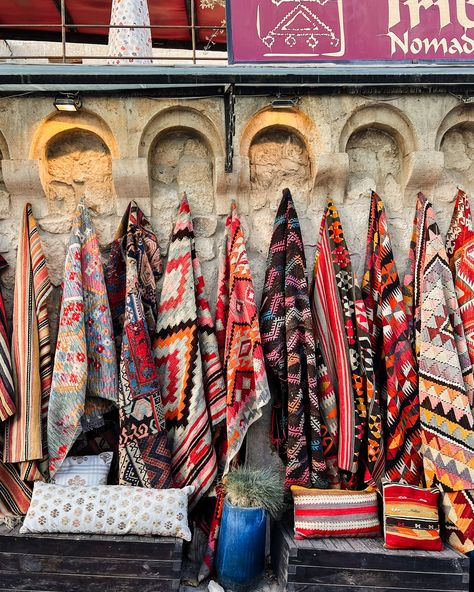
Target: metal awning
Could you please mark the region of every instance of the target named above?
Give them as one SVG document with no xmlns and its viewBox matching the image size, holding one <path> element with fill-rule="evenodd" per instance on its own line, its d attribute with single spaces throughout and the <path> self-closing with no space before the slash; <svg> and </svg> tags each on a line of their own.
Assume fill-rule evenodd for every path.
<svg viewBox="0 0 474 592">
<path fill-rule="evenodd" d="M 64 36 L 67 42 L 96 43 L 106 43 L 109 29 L 112 0 L 2 0 L 0 12 L 0 39 L 12 39 L 62 41 Z M 156 47 L 193 48 L 193 37 L 196 49 L 211 45 L 211 48 L 225 49 L 225 9 L 219 5 L 209 9 L 198 0 L 148 0 L 153 42 Z"/>
<path fill-rule="evenodd" d="M 231 85 L 237 95 L 271 95 L 302 96 L 306 94 L 336 93 L 409 92 L 452 92 L 465 94 L 467 101 L 474 90 L 474 67 L 469 65 L 359 65 L 261 66 L 256 65 L 242 66 L 108 66 L 52 64 L 48 65 L 0 64 L 0 93 L 4 95 L 18 93 L 46 93 L 79 91 L 90 94 L 116 93 L 125 92 L 132 94 L 171 96 L 198 96 L 220 94 Z"/>
</svg>

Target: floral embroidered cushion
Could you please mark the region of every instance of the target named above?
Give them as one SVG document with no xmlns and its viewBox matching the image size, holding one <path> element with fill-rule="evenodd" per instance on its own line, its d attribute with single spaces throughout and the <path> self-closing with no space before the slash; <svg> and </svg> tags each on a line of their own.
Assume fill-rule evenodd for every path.
<svg viewBox="0 0 474 592">
<path fill-rule="evenodd" d="M 383 482 L 385 547 L 391 549 L 415 549 L 433 551 L 442 550 L 443 546 L 440 536 L 439 511 L 438 509 L 440 493 L 439 488 L 424 489 L 414 486 L 397 483 Z"/>
<path fill-rule="evenodd" d="M 188 486 L 181 489 L 160 490 L 126 486 L 97 486 L 87 487 L 65 486 L 35 482 L 31 504 L 20 532 L 25 533 L 48 533 L 130 535 L 149 535 L 181 538 L 187 541 L 191 541 L 191 534 L 188 524 L 188 499 L 194 490 L 194 486 Z"/>
<path fill-rule="evenodd" d="M 308 538 L 333 537 L 357 537 L 366 538 L 379 536 L 381 532 L 378 510 L 377 493 L 373 490 L 358 491 L 309 489 L 292 485 L 291 489 L 294 501 L 295 539 L 300 540 Z"/>
<path fill-rule="evenodd" d="M 76 456 L 66 457 L 59 469 L 51 480 L 51 483 L 66 486 L 88 486 L 107 485 L 107 481 L 110 468 L 113 458 L 113 452 L 104 452 L 98 455 Z"/>
</svg>

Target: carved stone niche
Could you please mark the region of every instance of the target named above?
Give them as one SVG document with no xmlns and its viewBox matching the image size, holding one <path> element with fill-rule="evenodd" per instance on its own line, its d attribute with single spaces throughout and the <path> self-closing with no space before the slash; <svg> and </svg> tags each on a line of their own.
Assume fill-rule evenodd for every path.
<svg viewBox="0 0 474 592">
<path fill-rule="evenodd" d="M 249 150 L 250 166 L 250 205 L 252 209 L 262 209 L 268 202 L 274 206 L 278 204 L 283 189 L 287 187 L 303 201 L 308 203 L 313 183 L 311 162 L 305 142 L 298 135 L 288 128 L 279 127 L 262 130 L 253 140 Z"/>
<path fill-rule="evenodd" d="M 402 194 L 402 160 L 399 148 L 394 138 L 388 132 L 375 128 L 366 128 L 355 132 L 349 139 L 346 149 L 349 159 L 349 172 L 346 197 L 347 203 L 353 203 L 366 196 L 374 189 L 389 202 L 395 205 L 399 202 Z"/>
<path fill-rule="evenodd" d="M 458 187 L 463 188 L 470 196 L 474 196 L 474 107 L 470 105 L 461 105 L 451 111 L 441 124 L 437 137 L 437 145 L 444 156 L 444 166 L 442 176 L 437 191 L 437 200 L 449 202 L 454 200 Z"/>
<path fill-rule="evenodd" d="M 193 212 L 205 214 L 212 214 L 215 208 L 214 189 L 214 166 L 212 153 L 204 137 L 194 130 L 188 129 L 177 129 L 168 131 L 160 135 L 151 147 L 149 158 L 149 169 L 153 207 L 165 208 L 170 205 L 175 205 L 181 193 L 186 192 Z"/>
<path fill-rule="evenodd" d="M 78 202 L 83 198 L 87 206 L 93 211 L 102 216 L 114 214 L 116 210 L 115 195 L 112 176 L 112 159 L 109 149 L 100 137 L 92 132 L 81 129 L 74 129 L 69 131 L 65 131 L 51 138 L 46 147 L 42 173 L 48 205 L 48 210 L 51 215 L 63 215 L 70 216 L 75 210 Z"/>
</svg>

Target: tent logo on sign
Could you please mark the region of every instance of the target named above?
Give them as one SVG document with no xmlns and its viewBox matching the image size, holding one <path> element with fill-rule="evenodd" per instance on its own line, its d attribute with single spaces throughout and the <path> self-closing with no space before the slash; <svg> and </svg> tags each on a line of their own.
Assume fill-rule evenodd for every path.
<svg viewBox="0 0 474 592">
<path fill-rule="evenodd" d="M 274 22 L 269 22 L 261 17 L 260 3 L 258 6 L 256 24 L 258 36 L 269 52 L 266 56 L 285 57 L 283 56 L 304 57 L 324 56 L 329 57 L 345 56 L 345 39 L 343 5 L 343 0 L 265 0 L 279 8 L 269 13 L 275 17 Z"/>
</svg>

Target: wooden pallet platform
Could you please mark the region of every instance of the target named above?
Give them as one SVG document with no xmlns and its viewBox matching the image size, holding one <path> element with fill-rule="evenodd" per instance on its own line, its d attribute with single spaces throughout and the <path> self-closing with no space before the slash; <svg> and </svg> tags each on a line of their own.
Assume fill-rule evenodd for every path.
<svg viewBox="0 0 474 592">
<path fill-rule="evenodd" d="M 182 562 L 183 540 L 175 538 L 128 536 L 57 535 L 19 534 L 19 528 L 10 530 L 0 525 L 0 592 L 105 592 L 109 590 L 117 592 L 171 592 L 179 589 Z"/>
<path fill-rule="evenodd" d="M 330 538 L 294 541 L 292 524 L 286 522 L 275 525 L 272 537 L 272 556 L 273 566 L 281 586 L 289 592 L 469 592 L 469 559 L 446 545 L 444 550 L 439 552 L 388 550 L 383 547 L 383 539 Z"/>
</svg>

